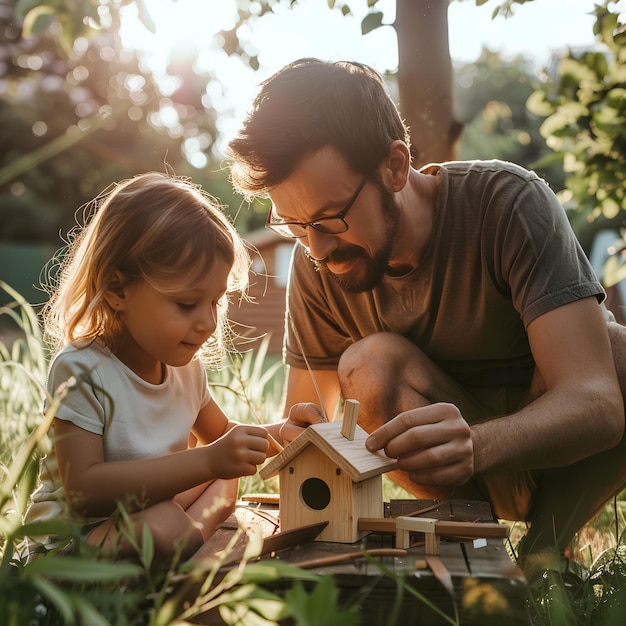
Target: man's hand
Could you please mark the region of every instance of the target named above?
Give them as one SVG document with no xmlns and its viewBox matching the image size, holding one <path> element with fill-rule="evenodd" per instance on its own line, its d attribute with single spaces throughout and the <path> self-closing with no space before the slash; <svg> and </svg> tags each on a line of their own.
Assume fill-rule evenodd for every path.
<svg viewBox="0 0 626 626">
<path fill-rule="evenodd" d="M 315 403 L 300 403 L 292 406 L 290 410 L 287 418 L 280 428 L 280 436 L 284 443 L 287 444 L 294 440 L 299 435 L 310 425 L 327 421 L 320 409 Z"/>
<path fill-rule="evenodd" d="M 474 465 L 473 445 L 470 427 L 455 405 L 443 403 L 437 403 L 432 405 L 403 412 L 373 432 L 366 441 L 366 448 L 373 452 L 383 448 L 388 457 L 398 459 L 398 468 L 408 472 L 412 481 L 418 484 L 436 486 L 455 486 L 464 484 L 473 477 Z"/>
</svg>

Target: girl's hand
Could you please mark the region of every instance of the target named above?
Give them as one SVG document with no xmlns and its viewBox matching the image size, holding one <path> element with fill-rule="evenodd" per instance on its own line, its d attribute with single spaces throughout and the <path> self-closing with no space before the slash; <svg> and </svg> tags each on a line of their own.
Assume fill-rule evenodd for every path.
<svg viewBox="0 0 626 626">
<path fill-rule="evenodd" d="M 315 403 L 300 403 L 292 406 L 289 412 L 287 420 L 282 425 L 280 429 L 280 436 L 285 444 L 290 443 L 310 425 L 327 421 L 320 409 Z"/>
<path fill-rule="evenodd" d="M 255 475 L 258 466 L 265 461 L 269 443 L 266 430 L 261 426 L 241 424 L 237 424 L 230 429 L 221 437 L 205 447 L 208 453 L 209 472 L 211 477 L 225 479 L 236 478 L 242 476 Z"/>
</svg>

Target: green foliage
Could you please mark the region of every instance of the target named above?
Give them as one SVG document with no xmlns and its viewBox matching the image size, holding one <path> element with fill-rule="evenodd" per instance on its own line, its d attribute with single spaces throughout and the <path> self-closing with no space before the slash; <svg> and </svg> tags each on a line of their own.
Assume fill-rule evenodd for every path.
<svg viewBox="0 0 626 626">
<path fill-rule="evenodd" d="M 497 158 L 510 161 L 528 167 L 551 153 L 539 131 L 542 120 L 527 110 L 526 101 L 538 85 L 538 78 L 528 66 L 527 61 L 521 56 L 505 61 L 499 55 L 485 48 L 476 62 L 456 65 L 454 75 L 455 110 L 458 119 L 465 125 L 459 148 L 459 159 L 490 159 Z M 562 188 L 563 182 L 561 163 L 545 163 L 544 167 L 536 168 L 538 173 L 550 183 L 553 188 Z"/>
<path fill-rule="evenodd" d="M 0 464 L 7 464 L 18 445 L 22 443 L 40 420 L 43 407 L 43 387 L 46 377 L 47 361 L 38 320 L 34 311 L 18 293 L 8 285 L 0 280 L 0 290 L 8 294 L 14 300 L 6 306 L 0 307 L 0 328 L 10 339 L 5 342 L 0 342 L 0 416 L 4 416 L 4 422 L 0 430 Z"/>
<path fill-rule="evenodd" d="M 229 418 L 242 423 L 267 424 L 274 423 L 281 420 L 282 392 L 284 380 L 284 368 L 281 361 L 276 357 L 268 357 L 269 337 L 265 337 L 256 350 L 244 353 L 231 352 L 228 356 L 226 366 L 218 370 L 209 371 L 208 376 L 213 396 L 224 412 Z M 241 494 L 274 491 L 277 487 L 276 480 L 271 478 L 266 484 L 257 474 L 240 480 L 240 490 Z"/>
<path fill-rule="evenodd" d="M 177 175 L 188 175 L 223 202 L 232 205 L 232 215 L 236 215 L 241 201 L 234 196 L 225 170 L 218 165 L 196 169 L 194 157 L 207 162 L 221 157 L 214 155 L 217 113 L 204 96 L 211 74 L 193 72 L 190 63 L 172 63 L 167 69 L 168 83 L 166 87 L 139 58 L 122 47 L 118 33 L 121 6 L 136 4 L 146 24 L 149 18 L 142 1 L 129 0 L 115 1 L 80 0 L 76 2 L 21 0 L 12 8 L 6 0 L 0 0 L 0 29 L 3 33 L 3 53 L 7 62 L 0 65 L 0 128 L 4 143 L 0 158 L 0 202 L 1 240 L 15 242 L 57 242 L 59 230 L 65 233 L 74 225 L 74 212 L 112 183 L 149 170 L 164 171 L 166 162 Z M 238 216 L 238 227 L 245 233 L 251 220 L 263 221 L 255 211 L 247 211 Z M 192 136 L 200 151 L 189 154 L 185 140 Z"/>
<path fill-rule="evenodd" d="M 591 220 L 604 216 L 609 219 L 620 216 L 626 209 L 626 32 L 618 21 L 618 13 L 611 11 L 612 1 L 607 0 L 595 7 L 596 20 L 594 30 L 601 44 L 598 49 L 577 53 L 570 51 L 557 63 L 556 76 L 551 76 L 542 88 L 531 95 L 528 101 L 529 110 L 545 118 L 540 131 L 549 145 L 563 162 L 566 178 L 566 188 L 560 195 L 561 202 L 574 205 L 575 209 Z"/>
<path fill-rule="evenodd" d="M 358 614 L 357 607 L 351 607 L 343 611 L 336 611 L 339 599 L 339 592 L 330 576 L 323 576 L 312 592 L 308 592 L 298 580 L 285 594 L 285 599 L 297 624 L 301 626 L 352 626 L 358 624 Z"/>
<path fill-rule="evenodd" d="M 593 563 L 588 577 L 583 579 L 571 573 L 548 570 L 540 577 L 529 584 L 529 605 L 533 626 L 619 626 L 623 623 L 626 606 L 626 550 L 623 536 L 616 547 L 605 551 Z"/>
</svg>

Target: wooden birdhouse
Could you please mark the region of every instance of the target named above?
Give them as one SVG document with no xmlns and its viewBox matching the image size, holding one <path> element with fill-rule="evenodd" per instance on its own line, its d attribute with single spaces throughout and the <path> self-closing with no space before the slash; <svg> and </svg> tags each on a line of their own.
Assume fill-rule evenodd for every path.
<svg viewBox="0 0 626 626">
<path fill-rule="evenodd" d="M 316 540 L 349 543 L 357 541 L 367 533 L 358 531 L 357 525 L 359 518 L 383 517 L 382 474 L 397 468 L 397 460 L 388 458 L 383 452 L 371 453 L 365 448 L 365 441 L 368 435 L 363 429 L 355 425 L 353 440 L 341 433 L 342 422 L 329 422 L 310 426 L 261 470 L 260 475 L 265 479 L 278 473 L 280 485 L 280 522 L 281 532 L 310 524 L 328 521 L 328 525 L 318 536 Z"/>
</svg>

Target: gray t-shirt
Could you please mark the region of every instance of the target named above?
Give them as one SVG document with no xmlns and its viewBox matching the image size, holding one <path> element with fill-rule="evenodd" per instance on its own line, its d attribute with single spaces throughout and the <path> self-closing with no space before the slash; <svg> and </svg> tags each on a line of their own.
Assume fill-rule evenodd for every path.
<svg viewBox="0 0 626 626">
<path fill-rule="evenodd" d="M 287 294 L 287 315 L 296 327 L 301 347 L 288 320 L 285 343 L 285 363 L 298 368 L 307 368 L 300 351 L 303 350 L 312 369 L 335 369 L 345 348 L 369 334 L 383 331 L 394 332 L 410 339 L 428 356 L 460 383 L 472 386 L 527 385 L 534 363 L 525 330 L 529 323 L 549 310 L 592 295 L 602 302 L 605 295 L 555 195 L 536 174 L 504 161 L 447 162 L 422 168 L 423 173 L 438 176 L 439 185 L 431 240 L 421 264 L 403 277 L 387 277 L 372 291 L 356 294 L 343 292 L 325 272 L 317 272 L 301 246 L 296 246 Z"/>
</svg>

